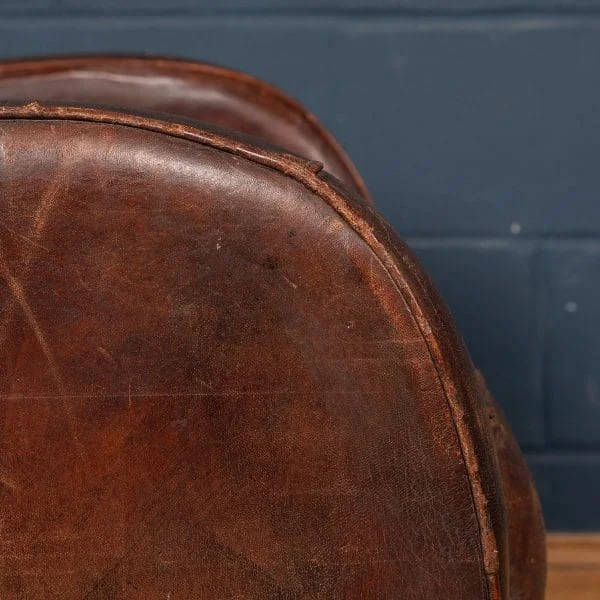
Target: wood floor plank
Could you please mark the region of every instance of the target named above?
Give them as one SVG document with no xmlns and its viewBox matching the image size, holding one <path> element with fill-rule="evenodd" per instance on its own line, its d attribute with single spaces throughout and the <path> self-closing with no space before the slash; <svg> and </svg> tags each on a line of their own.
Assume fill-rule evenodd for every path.
<svg viewBox="0 0 600 600">
<path fill-rule="evenodd" d="M 600 600 L 600 534 L 549 534 L 548 539 L 548 577 L 547 600 Z"/>
</svg>

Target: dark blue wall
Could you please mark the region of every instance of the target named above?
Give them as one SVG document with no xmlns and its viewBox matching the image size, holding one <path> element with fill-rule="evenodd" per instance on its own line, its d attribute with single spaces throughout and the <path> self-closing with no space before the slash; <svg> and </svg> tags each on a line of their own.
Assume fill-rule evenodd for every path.
<svg viewBox="0 0 600 600">
<path fill-rule="evenodd" d="M 477 362 L 509 415 L 536 476 L 550 529 L 600 529 L 600 0 L 107 0 L 11 0 L 0 3 L 0 57 L 76 52 L 145 52 L 201 59 L 242 69 L 279 85 L 308 105 L 333 131 L 357 163 L 384 214 L 419 253 L 450 304 Z"/>
</svg>

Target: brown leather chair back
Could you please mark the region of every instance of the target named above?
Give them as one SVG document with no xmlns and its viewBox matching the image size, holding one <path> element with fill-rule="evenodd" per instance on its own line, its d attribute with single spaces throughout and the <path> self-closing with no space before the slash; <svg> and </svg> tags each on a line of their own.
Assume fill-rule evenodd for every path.
<svg viewBox="0 0 600 600">
<path fill-rule="evenodd" d="M 71 352 L 78 376 L 64 383 L 62 354 L 58 361 L 16 273 L 24 273 L 29 279 L 33 252 L 16 247 L 4 253 L 13 259 L 4 258 L 4 281 L 8 284 L 6 336 L 14 335 L 14 320 L 28 322 L 30 338 L 37 341 L 37 350 L 30 350 L 48 364 L 35 377 L 30 369 L 13 378 L 4 392 L 7 399 L 15 400 L 11 423 L 21 424 L 5 431 L 7 438 L 13 440 L 30 426 L 28 418 L 36 418 L 37 409 L 24 415 L 22 410 L 22 400 L 41 385 L 43 389 L 55 388 L 45 402 L 63 411 L 63 426 L 70 430 L 71 442 L 63 440 L 54 448 L 44 433 L 31 442 L 44 455 L 49 444 L 55 455 L 73 450 L 70 444 L 85 455 L 90 441 L 77 442 L 79 428 L 94 430 L 94 437 L 99 440 L 112 437 L 116 425 L 111 421 L 115 415 L 107 398 L 114 394 L 114 402 L 123 404 L 126 386 L 129 406 L 139 397 L 139 421 L 118 425 L 124 436 L 142 436 L 148 461 L 160 464 L 160 459 L 168 463 L 177 486 L 191 487 L 194 490 L 185 501 L 188 505 L 203 503 L 202 486 L 208 479 L 199 481 L 197 475 L 177 472 L 180 467 L 189 471 L 189 462 L 199 460 L 192 447 L 189 447 L 178 437 L 173 442 L 175 450 L 184 447 L 190 450 L 175 467 L 167 458 L 160 458 L 165 453 L 159 447 L 150 452 L 144 425 L 147 418 L 166 423 L 169 417 L 156 409 L 155 397 L 172 397 L 174 409 L 185 405 L 190 394 L 199 399 L 201 405 L 186 408 L 195 414 L 196 423 L 206 427 L 206 403 L 211 404 L 211 396 L 203 386 L 208 372 L 220 380 L 215 397 L 222 398 L 227 388 L 223 388 L 223 380 L 232 384 L 261 383 L 256 394 L 257 413 L 264 417 L 253 423 L 262 437 L 271 419 L 289 419 L 289 406 L 279 404 L 283 397 L 273 405 L 266 390 L 260 386 L 281 374 L 269 374 L 268 360 L 275 358 L 271 368 L 285 370 L 298 382 L 307 376 L 307 391 L 326 404 L 316 410 L 297 385 L 287 394 L 297 399 L 293 402 L 302 408 L 297 423 L 288 432 L 290 443 L 295 440 L 290 454 L 283 454 L 279 446 L 269 455 L 281 477 L 270 481 L 271 493 L 288 482 L 292 495 L 307 493 L 305 480 L 292 478 L 297 461 L 303 462 L 301 446 L 296 447 L 303 434 L 318 447 L 318 438 L 324 435 L 339 437 L 343 432 L 344 444 L 329 448 L 314 449 L 335 480 L 352 467 L 357 467 L 364 454 L 359 445 L 390 447 L 387 450 L 372 448 L 374 453 L 365 464 L 388 473 L 383 479 L 378 476 L 364 491 L 371 500 L 382 492 L 381 484 L 389 493 L 388 501 L 401 512 L 393 515 L 382 508 L 379 498 L 363 516 L 373 524 L 375 537 L 369 541 L 355 521 L 346 533 L 349 543 L 353 540 L 356 552 L 378 556 L 386 546 L 381 537 L 391 536 L 398 545 L 395 551 L 394 561 L 388 556 L 390 574 L 372 561 L 365 563 L 363 575 L 359 576 L 351 568 L 352 573 L 347 579 L 341 573 L 335 584 L 322 564 L 313 577 L 294 579 L 289 590 L 277 593 L 291 594 L 290 597 L 367 598 L 399 594 L 401 598 L 442 597 L 435 594 L 435 586 L 442 586 L 448 597 L 507 598 L 510 575 L 510 598 L 543 598 L 545 561 L 542 518 L 539 503 L 521 454 L 506 423 L 477 377 L 448 316 L 444 313 L 443 305 L 407 250 L 363 203 L 362 201 L 321 170 L 317 163 L 235 139 L 235 135 L 169 122 L 168 121 L 116 114 L 100 110 L 52 109 L 34 105 L 20 109 L 5 109 L 2 123 L 4 147 L 11 149 L 14 161 L 7 163 L 7 178 L 12 183 L 6 197 L 12 199 L 0 208 L 9 225 L 15 220 L 14 205 L 22 205 L 24 211 L 28 203 L 14 196 L 17 189 L 40 188 L 38 193 L 27 192 L 41 199 L 37 210 L 29 206 L 35 216 L 30 226 L 17 217 L 19 227 L 9 226 L 6 243 L 10 248 L 15 239 L 28 238 L 35 245 L 46 235 L 47 217 L 54 211 L 54 195 L 64 197 L 58 214 L 53 214 L 59 228 L 71 230 L 84 254 L 101 269 L 116 269 L 132 282 L 129 293 L 144 289 L 144 277 L 153 283 L 150 287 L 157 290 L 167 314 L 174 309 L 172 303 L 163 304 L 168 296 L 165 286 L 175 276 L 188 293 L 179 299 L 193 306 L 195 329 L 176 326 L 169 320 L 159 326 L 154 321 L 158 318 L 153 303 L 140 304 L 145 296 L 141 293 L 133 308 L 125 314 L 124 306 L 130 297 L 122 289 L 122 282 L 109 281 L 105 290 L 112 289 L 113 303 L 101 310 L 101 306 L 89 307 L 91 311 L 98 310 L 92 320 L 97 332 L 111 330 L 105 323 L 111 323 L 118 349 L 98 345 L 97 352 L 114 360 L 114 353 L 129 367 L 108 371 L 107 365 L 96 365 L 99 357 L 80 348 Z M 115 543 L 114 509 L 123 509 L 119 503 L 112 507 L 106 505 L 116 501 L 111 482 L 126 475 L 117 468 L 117 473 L 105 475 L 112 457 L 101 450 L 96 458 L 102 474 L 100 482 L 94 481 L 79 488 L 75 484 L 66 492 L 65 505 L 73 506 L 76 513 L 83 505 L 90 506 L 90 485 L 97 485 L 105 496 L 96 508 L 98 519 L 108 521 L 106 527 L 97 524 L 90 528 L 94 539 L 105 540 L 108 560 L 124 548 Z M 64 87 L 70 95 L 59 98 L 53 77 L 62 70 L 46 69 L 43 63 L 35 63 L 42 74 L 50 72 L 50 79 L 41 84 L 45 76 L 35 75 L 34 63 L 26 63 L 24 69 L 15 64 L 3 67 L 7 80 L 0 80 L 0 88 L 7 96 L 21 96 L 31 90 L 46 90 L 46 99 L 81 100 L 82 89 Z M 94 247 L 93 238 L 99 231 L 111 231 L 114 236 L 138 241 L 151 257 L 163 253 L 165 245 L 175 247 L 169 267 L 162 262 L 157 266 L 150 260 L 146 268 L 134 261 L 127 265 L 127 252 L 113 252 L 111 261 Z M 349 284 L 342 282 L 349 277 L 356 283 L 356 319 L 349 318 L 344 323 L 348 335 L 339 339 L 355 340 L 343 346 L 342 356 L 333 361 L 330 355 L 331 336 L 341 325 L 334 320 L 341 314 L 326 302 L 326 297 L 335 299 L 338 287 L 341 290 Z M 215 583 L 212 594 L 198 595 L 210 572 L 220 570 L 230 574 L 239 570 L 230 571 L 215 557 L 213 568 L 198 571 L 180 555 L 175 562 L 178 569 L 185 571 L 190 582 L 186 590 L 187 597 L 219 597 L 236 592 L 249 583 L 244 579 Z M 279 559 L 268 566 L 267 570 L 292 565 L 295 570 L 313 552 L 328 554 L 333 548 L 341 548 L 340 532 L 325 528 L 321 537 L 310 542 L 317 545 L 298 544 L 297 555 L 285 546 Z M 250 527 L 263 527 L 272 521 L 281 525 L 273 512 L 285 519 L 295 518 L 300 529 L 305 526 L 307 518 L 312 523 L 316 514 L 326 510 L 309 494 L 303 511 L 293 502 L 284 516 L 280 508 L 266 501 Z M 280 307 L 291 301 L 276 286 L 269 301 L 253 308 L 253 303 L 244 303 L 245 295 L 261 294 L 257 289 L 266 288 L 261 269 L 280 275 L 292 291 L 293 303 L 285 311 Z M 74 473 L 84 476 L 83 467 L 63 458 L 60 474 L 45 465 L 49 472 L 39 490 L 33 485 L 31 491 L 40 502 L 48 502 L 48 485 Z M 234 324 L 237 318 L 247 324 L 236 335 L 221 337 L 218 328 L 207 330 L 198 322 L 203 320 L 203 309 L 198 319 L 198 301 L 205 307 L 208 305 L 211 318 L 224 326 L 230 316 Z M 449 479 L 449 487 L 442 503 L 429 505 L 423 485 L 432 485 L 424 482 L 438 470 L 440 470 L 439 486 L 448 478 L 456 476 L 455 489 Z M 78 551 L 79 562 L 71 558 L 64 563 L 76 567 L 80 577 L 88 580 L 94 570 L 90 556 L 94 544 L 88 539 Z M 162 489 L 154 489 L 149 497 L 144 486 L 150 484 L 142 477 L 142 487 L 136 486 L 134 481 L 122 502 L 165 502 Z M 175 526 L 166 518 L 164 530 L 145 523 L 141 515 L 132 517 L 131 529 L 123 534 L 124 545 L 140 528 L 151 527 L 154 542 L 162 540 Z M 416 502 L 417 494 L 421 496 L 425 518 L 438 533 L 429 538 L 411 520 L 406 503 Z M 26 185 L 24 175 L 25 165 L 14 158 L 14 147 L 21 148 L 26 156 L 41 156 L 40 164 L 47 165 Z M 56 535 L 57 528 L 77 526 L 67 518 L 67 525 L 53 515 L 44 517 L 41 524 L 34 519 L 22 541 L 26 545 L 36 527 L 47 527 L 45 537 Z M 264 488 L 252 487 L 247 478 L 266 477 L 255 473 L 258 465 L 249 459 L 244 488 L 252 498 L 248 504 L 258 511 L 258 498 L 272 500 Z M 317 257 L 321 250 L 297 247 L 298 229 L 307 230 L 318 245 L 318 231 L 326 235 L 322 242 L 334 254 Z M 400 277 L 401 285 L 397 281 L 388 289 L 360 268 L 361 261 L 378 264 L 393 278 Z M 358 498 L 340 501 L 341 488 L 324 504 L 334 511 L 367 511 L 367 504 L 357 504 Z M 265 451 L 264 446 L 254 447 L 247 438 L 252 427 L 251 414 L 238 415 L 241 436 L 239 450 L 244 452 Z M 137 597 L 132 590 L 126 590 L 122 580 L 139 571 L 139 559 L 128 558 L 131 563 L 111 584 L 123 597 Z M 199 363 L 197 353 L 190 354 L 191 338 L 211 349 L 207 352 L 212 356 L 216 346 L 223 357 L 216 367 L 209 361 Z M 93 85 L 87 99 L 103 104 L 111 98 L 122 107 L 126 97 L 117 84 L 104 96 Z M 237 260 L 221 253 L 223 235 L 213 212 L 223 216 L 227 232 L 240 228 L 230 249 Z M 383 421 L 391 415 L 389 407 L 398 403 L 396 418 L 404 420 L 404 425 L 394 421 L 393 427 L 402 427 L 395 432 L 405 436 L 404 442 L 390 438 Z M 168 577 L 149 572 L 140 573 L 138 580 L 145 582 L 146 596 L 154 593 Z M 204 252 L 204 276 L 193 275 L 186 266 L 189 252 Z M 45 322 L 54 322 L 57 308 L 37 291 L 33 296 L 45 313 Z M 289 361 L 289 348 L 279 339 L 291 326 L 302 349 L 294 348 L 295 360 Z M 272 252 L 267 251 L 280 235 L 272 229 L 282 216 L 276 216 L 282 210 L 287 213 L 288 237 L 276 242 Z M 299 190 L 282 190 L 282 181 L 300 181 L 309 192 L 321 200 L 307 202 Z M 440 527 L 464 531 L 462 534 L 470 539 L 455 546 L 444 546 L 451 539 L 440 533 Z M 229 513 L 222 518 L 231 526 L 240 528 L 242 538 L 248 531 L 240 524 L 237 504 L 229 506 Z M 360 179 L 352 178 L 355 171 L 336 145 L 328 146 L 346 161 L 345 181 L 360 189 Z M 371 308 L 363 315 L 361 310 L 367 307 L 358 289 L 366 285 L 373 301 L 385 313 L 371 312 Z M 85 344 L 77 336 L 82 332 L 75 321 L 67 321 L 73 330 L 69 341 L 60 340 L 60 347 Z M 143 325 L 137 335 L 144 339 L 139 348 L 126 346 L 137 317 Z M 106 151 L 107 146 L 124 159 L 123 166 L 110 176 L 110 168 L 104 161 L 114 160 Z M 41 265 L 33 279 L 50 282 L 48 289 L 56 290 L 57 283 L 47 271 L 49 265 Z M 373 428 L 370 429 L 368 420 L 364 422 L 363 432 L 356 430 L 364 419 L 364 411 L 351 415 L 356 410 L 356 401 L 372 412 Z M 13 509 L 24 518 L 30 508 L 36 505 L 31 497 L 21 499 Z M 184 142 L 201 155 L 182 163 L 183 148 L 168 147 Z M 132 469 L 134 448 L 118 446 L 123 455 L 123 469 Z M 405 567 L 409 554 L 396 551 L 417 544 L 421 549 L 413 558 L 417 566 Z M 106 430 L 90 423 L 90 411 L 98 411 L 109 422 Z M 300 298 L 296 278 L 304 277 L 314 289 L 306 297 Z M 114 214 L 124 213 L 113 221 L 104 216 L 92 227 L 92 222 L 107 207 L 119 207 Z M 204 554 L 210 545 L 205 537 L 196 540 L 188 550 Z M 273 136 L 246 127 L 244 133 L 261 133 L 270 142 L 290 146 L 282 137 L 276 139 L 277 127 Z M 169 225 L 161 230 L 164 239 L 156 231 L 156 211 L 163 211 Z M 175 105 L 168 105 L 167 98 L 160 100 L 158 93 L 152 107 L 175 113 Z M 88 72 L 88 68 L 82 63 L 68 69 L 63 65 L 69 79 L 78 80 L 77 71 Z M 207 235 L 217 236 L 215 255 L 202 248 Z M 242 281 L 249 280 L 244 290 L 234 291 L 231 279 L 235 270 Z M 148 202 L 140 200 L 151 181 L 161 182 Z M 226 494 L 240 495 L 240 500 L 244 500 L 237 483 L 228 478 Z M 391 316 L 390 309 L 399 302 L 407 312 L 408 321 L 400 316 Z M 266 588 L 254 587 L 245 597 L 271 597 Z M 216 420 L 234 417 L 223 414 L 226 405 L 216 401 L 214 408 Z M 419 483 L 414 470 L 421 460 L 430 465 L 421 474 L 426 480 Z M 315 378 L 314 366 L 309 368 L 304 364 L 312 352 L 322 374 Z M 72 414 L 76 398 L 87 398 L 85 409 L 80 409 L 76 419 Z M 227 426 L 220 430 L 220 443 L 226 447 L 232 441 Z M 403 517 L 404 542 L 387 531 L 398 526 Z M 59 238 L 55 239 L 50 255 L 66 255 Z M 61 593 L 76 594 L 73 579 L 67 578 Z M 258 272 L 252 272 L 259 246 L 263 245 L 261 267 Z M 474 544 L 480 549 L 467 560 L 463 543 Z M 434 543 L 441 556 L 424 556 L 427 543 Z M 193 520 L 178 517 L 189 531 L 195 531 L 200 526 Z M 272 559 L 273 547 L 282 547 L 280 538 L 265 541 Z M 112 69 L 130 72 L 129 59 L 125 59 L 121 68 L 113 58 Z M 394 334 L 389 342 L 377 342 L 379 330 Z M 201 194 L 197 182 L 212 181 L 211 191 Z M 218 455 L 224 469 L 239 468 L 229 465 L 229 454 Z M 202 284 L 222 288 L 214 297 L 206 290 L 201 291 Z M 85 268 L 76 254 L 70 259 L 75 271 Z M 362 251 L 357 250 L 366 244 L 370 248 L 371 257 L 358 260 Z M 447 427 L 451 428 L 432 446 L 431 436 Z M 210 471 L 210 467 L 201 466 L 216 478 L 210 485 L 220 485 L 221 473 Z M 423 577 L 411 596 L 407 585 L 417 580 L 419 571 Z M 305 595 L 311 586 L 323 586 L 321 595 Z M 331 411 L 347 413 L 344 421 L 331 420 Z M 336 263 L 339 270 L 335 276 L 321 261 Z M 158 353 L 171 348 L 171 356 L 157 357 L 149 349 L 153 346 Z M 239 353 L 239 345 L 248 346 L 248 335 L 253 354 Z M 473 561 L 472 567 L 459 568 L 450 565 L 466 560 Z M 195 198 L 185 211 L 178 197 Z M 311 481 L 318 475 L 305 465 L 303 473 Z M 223 116 L 218 124 L 234 124 L 237 118 Z M 257 329 L 265 334 L 259 345 L 251 331 Z M 9 339 L 11 348 L 22 347 L 22 338 Z M 164 70 L 166 61 L 148 61 L 149 72 L 159 63 Z M 161 446 L 166 426 L 161 426 L 156 438 Z M 232 374 L 225 375 L 229 359 L 236 366 Z M 390 373 L 387 384 L 377 383 L 377 377 Z M 137 70 L 143 72 L 143 59 L 133 59 Z M 178 169 L 187 170 L 188 177 L 181 178 L 174 175 Z M 178 389 L 179 384 L 188 391 L 176 394 L 163 390 Z M 311 318 L 321 322 L 320 328 L 311 330 Z M 89 391 L 98 388 L 112 392 L 95 395 Z M 20 371 L 8 357 L 7 367 L 13 371 Z M 406 411 L 418 410 L 422 417 L 407 416 Z M 313 150 L 308 154 L 311 159 L 325 158 Z M 241 184 L 248 197 L 242 201 L 238 188 Z M 83 198 L 91 196 L 93 207 L 82 204 Z M 251 256 L 250 264 L 239 262 L 240 256 Z M 180 248 L 182 229 L 188 230 L 183 237 L 188 242 Z M 243 546 L 243 551 L 253 555 L 252 544 Z M 98 270 L 93 271 L 94 285 L 99 285 Z M 428 578 L 424 574 L 431 568 L 438 575 Z M 225 198 L 233 200 L 227 209 L 221 205 Z M 215 307 L 221 295 L 226 308 Z M 154 481 L 160 476 L 160 469 L 155 474 L 146 473 Z M 206 525 L 213 532 L 215 521 L 207 520 Z M 69 288 L 66 307 L 75 293 Z M 278 440 L 282 434 L 277 427 L 272 432 Z M 254 164 L 252 175 L 245 171 L 248 164 Z M 37 561 L 47 559 L 44 554 L 34 554 Z M 243 175 L 230 176 L 231 171 L 243 170 Z M 245 218 L 249 221 L 242 227 L 236 219 Z M 411 320 L 416 328 L 412 334 L 407 323 Z M 331 276 L 329 288 L 324 274 L 329 271 Z M 130 157 L 138 157 L 138 164 L 134 168 Z M 445 460 L 455 461 L 450 472 Z M 19 574 L 23 569 L 16 562 L 14 571 Z M 98 156 L 93 142 L 94 135 L 98 140 Z M 101 79 L 106 78 L 105 67 L 100 69 Z M 373 344 L 373 356 L 364 351 Z M 273 169 L 281 174 L 279 179 L 271 175 Z M 329 316 L 321 312 L 332 309 L 335 314 Z M 39 384 L 47 375 L 53 381 Z M 351 301 L 341 293 L 340 302 Z M 137 386 L 146 378 L 141 393 Z M 342 460 L 335 452 L 341 451 L 346 458 Z M 20 381 L 21 388 L 14 389 L 15 381 Z M 438 390 L 431 379 L 439 379 Z M 44 143 L 50 156 L 44 157 Z M 97 171 L 85 163 L 97 164 Z M 479 581 L 479 591 L 475 592 L 475 581 Z M 285 326 L 283 315 L 291 320 Z M 315 334 L 321 341 L 315 347 Z M 200 223 L 204 217 L 209 217 L 203 226 Z M 125 89 L 132 84 L 127 77 Z M 334 243 L 343 244 L 343 252 Z M 319 423 L 312 423 L 313 417 L 320 419 Z M 445 458 L 438 456 L 442 447 Z M 109 191 L 99 193 L 104 185 Z M 31 594 L 36 586 L 26 588 Z M 392 462 L 388 450 L 396 457 Z M 173 179 L 169 193 L 165 191 Z M 409 370 L 403 375 L 395 371 Z M 420 425 L 414 429 L 416 417 Z M 82 143 L 73 143 L 78 136 Z M 152 549 L 145 558 L 152 558 Z M 229 114 L 224 107 L 221 115 Z M 226 261 L 217 268 L 220 259 Z M 264 323 L 267 314 L 273 316 Z M 137 363 L 139 370 L 130 368 Z M 401 503 L 400 497 L 409 492 Z M 375 333 L 371 341 L 369 331 Z M 153 338 L 148 349 L 148 338 Z M 296 219 L 298 227 L 291 226 Z M 148 94 L 139 95 L 147 100 Z M 232 313 L 231 306 L 238 306 Z M 330 581 L 330 588 L 323 581 Z"/>
</svg>

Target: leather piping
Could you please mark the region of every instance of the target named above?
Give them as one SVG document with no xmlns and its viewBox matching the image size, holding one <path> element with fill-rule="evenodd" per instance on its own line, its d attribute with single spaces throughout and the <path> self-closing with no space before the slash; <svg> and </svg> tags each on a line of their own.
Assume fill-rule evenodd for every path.
<svg viewBox="0 0 600 600">
<path fill-rule="evenodd" d="M 61 72 L 67 72 L 73 68 L 86 68 L 98 69 L 104 67 L 115 67 L 133 65 L 147 68 L 151 66 L 165 71 L 167 75 L 173 75 L 173 71 L 189 76 L 197 73 L 210 75 L 225 80 L 235 80 L 253 89 L 257 97 L 267 96 L 273 99 L 291 113 L 299 116 L 302 121 L 306 122 L 318 137 L 333 150 L 343 166 L 351 176 L 356 188 L 367 202 L 372 205 L 373 201 L 363 179 L 346 153 L 333 136 L 319 122 L 316 117 L 297 101 L 270 84 L 244 73 L 228 68 L 210 64 L 171 58 L 134 56 L 95 56 L 59 57 L 0 62 L 0 76 L 18 76 L 24 74 L 34 75 Z"/>
</svg>

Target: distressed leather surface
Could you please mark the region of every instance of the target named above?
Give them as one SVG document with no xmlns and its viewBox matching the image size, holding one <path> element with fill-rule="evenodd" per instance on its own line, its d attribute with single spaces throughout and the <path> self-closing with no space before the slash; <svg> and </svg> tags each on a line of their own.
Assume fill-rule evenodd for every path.
<svg viewBox="0 0 600 600">
<path fill-rule="evenodd" d="M 409 251 L 363 201 L 330 182 L 314 163 L 248 146 L 207 131 L 103 112 L 33 106 L 0 111 L 1 184 L 2 378 L 1 492 L 4 511 L 0 592 L 10 598 L 53 598 L 503 598 L 507 597 L 504 516 L 494 449 L 484 421 L 475 372 L 442 304 Z"/>
<path fill-rule="evenodd" d="M 543 600 L 545 593 L 547 563 L 546 558 L 546 538 L 540 501 L 530 472 L 501 407 L 487 390 L 483 376 L 479 374 L 488 420 L 494 437 L 500 470 L 503 496 L 507 516 L 510 582 L 510 600 Z"/>
<path fill-rule="evenodd" d="M 71 101 L 106 102 L 134 109 L 145 108 L 195 116 L 260 136 L 272 143 L 321 161 L 370 201 L 367 193 L 353 166 L 328 134 L 317 125 L 313 117 L 278 91 L 246 76 L 218 67 L 169 60 L 122 58 L 87 58 L 28 61 L 0 65 L 0 97 L 14 98 L 31 97 Z M 500 409 L 489 396 L 483 384 L 478 392 L 486 405 L 487 433 L 493 436 L 498 463 L 487 468 L 498 470 L 502 485 L 494 501 L 506 508 L 506 526 L 498 525 L 503 519 L 497 517 L 494 536 L 499 542 L 500 553 L 509 553 L 510 597 L 514 600 L 543 598 L 545 577 L 545 549 L 543 525 L 538 499 L 524 460 Z M 320 177 L 344 195 L 345 189 L 323 172 Z M 502 551 L 502 540 L 507 534 L 506 547 Z"/>
<path fill-rule="evenodd" d="M 275 145 L 324 164 L 326 170 L 368 199 L 369 195 L 365 185 L 353 164 L 336 141 L 303 106 L 273 86 L 247 75 L 223 67 L 187 61 L 170 59 L 125 57 L 67 57 L 63 58 L 0 62 L 0 101 L 32 101 L 85 104 L 99 104 L 140 111 L 166 112 L 189 117 L 262 138 Z"/>
</svg>

